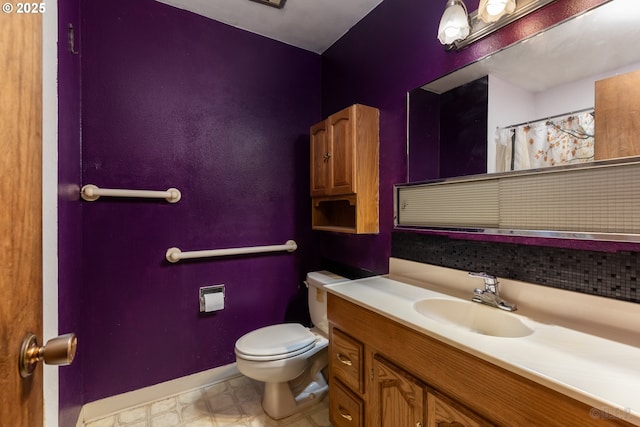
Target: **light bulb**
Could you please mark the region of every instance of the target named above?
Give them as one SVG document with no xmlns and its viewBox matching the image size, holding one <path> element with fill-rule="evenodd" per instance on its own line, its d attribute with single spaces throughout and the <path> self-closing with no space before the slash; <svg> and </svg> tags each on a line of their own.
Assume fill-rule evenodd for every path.
<svg viewBox="0 0 640 427">
<path fill-rule="evenodd" d="M 478 9 L 478 18 L 487 23 L 496 22 L 505 15 L 513 13 L 516 8 L 516 0 L 481 0 Z"/>
<path fill-rule="evenodd" d="M 450 0 L 447 5 L 440 22 L 438 34 L 438 38 L 443 45 L 449 45 L 457 41 L 462 40 L 467 37 L 470 31 L 468 16 L 464 3 L 460 0 Z"/>
<path fill-rule="evenodd" d="M 502 13 L 505 9 L 506 5 L 506 0 L 489 0 L 489 1 L 487 5 L 487 12 L 491 15 L 498 15 Z"/>
<path fill-rule="evenodd" d="M 456 35 L 460 33 L 460 29 L 452 26 L 449 26 L 445 28 L 445 34 L 447 37 L 448 38 L 455 38 Z"/>
</svg>

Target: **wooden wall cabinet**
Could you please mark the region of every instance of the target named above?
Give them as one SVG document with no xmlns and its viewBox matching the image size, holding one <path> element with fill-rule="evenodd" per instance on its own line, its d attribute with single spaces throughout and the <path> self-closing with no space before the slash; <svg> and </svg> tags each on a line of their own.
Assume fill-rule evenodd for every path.
<svg viewBox="0 0 640 427">
<path fill-rule="evenodd" d="M 325 120 L 311 127 L 310 132 L 310 194 L 312 198 L 312 229 L 356 233 L 378 233 L 379 165 L 379 113 L 377 109 L 359 104 L 355 104 L 330 116 Z"/>
<path fill-rule="evenodd" d="M 330 421 L 337 427 L 468 427 L 505 426 L 632 426 L 623 420 L 613 417 L 593 418 L 590 406 L 499 367 L 332 294 L 328 294 L 328 314 L 330 325 L 329 364 L 329 401 Z"/>
</svg>

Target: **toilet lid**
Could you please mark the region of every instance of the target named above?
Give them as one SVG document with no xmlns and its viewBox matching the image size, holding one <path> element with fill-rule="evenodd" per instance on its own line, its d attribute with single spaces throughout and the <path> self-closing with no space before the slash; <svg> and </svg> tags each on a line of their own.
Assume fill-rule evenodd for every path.
<svg viewBox="0 0 640 427">
<path fill-rule="evenodd" d="M 313 346 L 318 337 L 308 329 L 301 325 L 293 324 L 281 324 L 264 327 L 248 333 L 243 336 L 237 341 L 235 346 L 237 351 L 247 356 L 268 357 L 278 356 L 286 357 L 293 353 L 299 353 L 304 351 Z"/>
</svg>

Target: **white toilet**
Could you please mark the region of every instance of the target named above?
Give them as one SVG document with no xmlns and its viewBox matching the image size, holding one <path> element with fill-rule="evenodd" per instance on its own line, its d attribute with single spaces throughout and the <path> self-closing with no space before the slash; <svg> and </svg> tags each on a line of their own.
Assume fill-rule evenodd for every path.
<svg viewBox="0 0 640 427">
<path fill-rule="evenodd" d="M 340 282 L 348 279 L 327 271 L 307 273 L 308 300 L 309 310 L 314 327 L 310 329 L 295 323 L 272 325 L 249 332 L 237 340 L 235 347 L 236 360 L 239 371 L 246 376 L 265 383 L 262 405 L 266 414 L 275 419 L 280 419 L 293 414 L 324 397 L 328 390 L 328 386 L 324 371 L 328 364 L 328 329 L 326 293 L 322 288 L 326 285 Z"/>
</svg>

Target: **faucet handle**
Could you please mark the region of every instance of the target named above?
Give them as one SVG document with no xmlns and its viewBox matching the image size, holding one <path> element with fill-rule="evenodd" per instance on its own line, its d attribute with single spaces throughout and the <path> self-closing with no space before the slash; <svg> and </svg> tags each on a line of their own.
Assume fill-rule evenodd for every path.
<svg viewBox="0 0 640 427">
<path fill-rule="evenodd" d="M 501 298 L 498 291 L 498 281 L 496 276 L 482 272 L 468 272 L 468 276 L 481 278 L 484 280 L 485 290 L 478 289 L 474 289 L 474 296 L 471 301 L 482 303 L 508 311 L 515 311 L 518 307 L 514 304 L 509 304 L 503 300 Z"/>
<path fill-rule="evenodd" d="M 485 285 L 488 286 L 494 286 L 498 284 L 498 281 L 496 276 L 489 274 L 485 272 L 468 272 L 468 275 L 472 277 L 476 277 L 484 279 Z"/>
<path fill-rule="evenodd" d="M 497 281 L 496 276 L 492 275 L 494 274 L 485 273 L 484 271 L 477 272 L 473 271 L 469 271 L 469 276 L 474 277 L 479 277 L 483 279 L 493 280 Z"/>
</svg>

